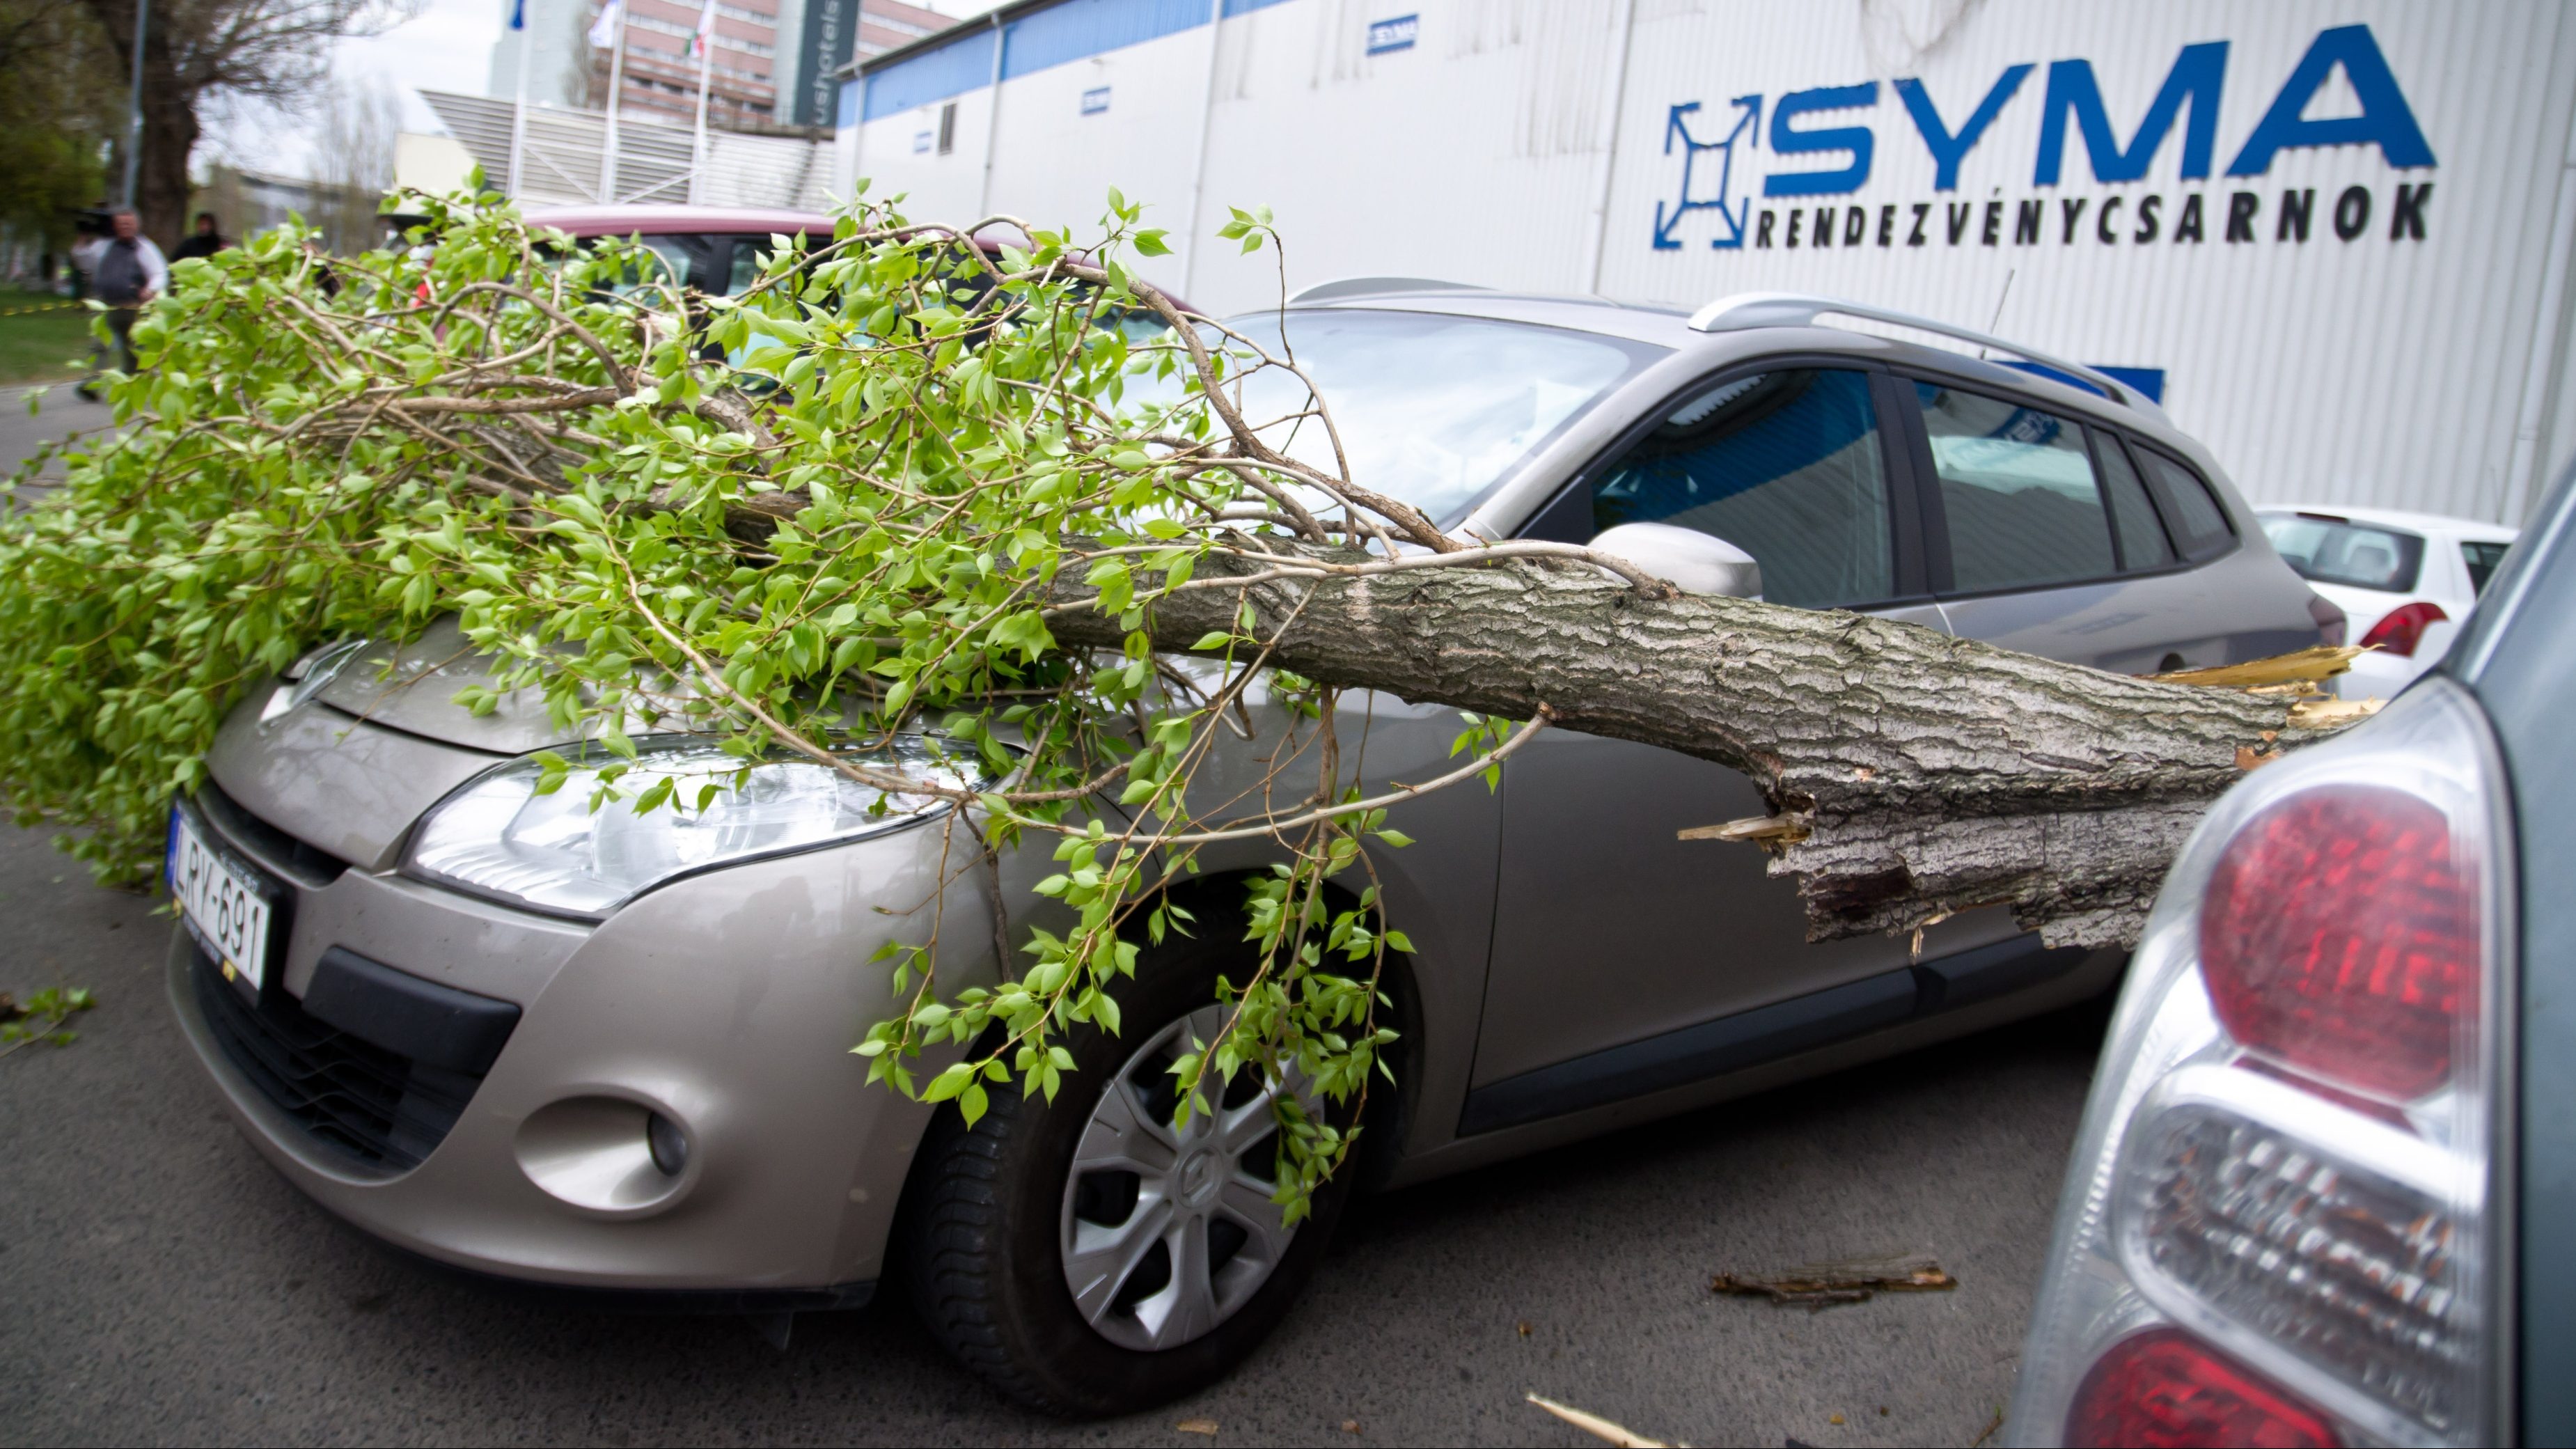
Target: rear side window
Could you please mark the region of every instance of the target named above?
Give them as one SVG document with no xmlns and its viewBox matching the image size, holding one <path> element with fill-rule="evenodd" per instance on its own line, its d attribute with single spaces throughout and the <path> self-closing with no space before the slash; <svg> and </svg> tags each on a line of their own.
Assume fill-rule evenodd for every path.
<svg viewBox="0 0 2576 1449">
<path fill-rule="evenodd" d="M 2095 432 L 2095 448 L 2105 492 L 2108 497 L 2122 568 L 2131 571 L 2159 568 L 2172 564 L 2176 556 L 2143 483 L 2120 440 L 2110 434 Z"/>
<path fill-rule="evenodd" d="M 2476 541 L 2464 541 L 2461 545 L 2463 560 L 2472 584 L 2473 596 L 2481 596 L 2489 580 L 2500 565 L 2511 545 L 2504 543 Z"/>
<path fill-rule="evenodd" d="M 2353 522 L 2328 514 L 2277 514 L 2264 517 L 2263 526 L 2274 547 L 2298 574 L 2313 582 L 2393 592 L 2410 592 L 2416 585 L 2424 549 L 2424 538 L 2416 534 Z"/>
<path fill-rule="evenodd" d="M 2233 545 L 2233 527 L 2208 486 L 2192 469 L 2152 449 L 2140 447 L 2133 451 L 2163 499 L 2176 541 L 2184 557 L 2196 562 L 2219 555 Z"/>
<path fill-rule="evenodd" d="M 760 253 L 769 246 L 765 239 L 741 238 L 732 243 L 732 254 L 723 293 L 729 296 L 740 296 L 758 280 Z"/>
<path fill-rule="evenodd" d="M 1919 381 L 1916 388 L 1946 518 L 1954 590 L 1967 593 L 2047 585 L 2108 576 L 2115 571 L 2109 522 L 2090 462 L 2083 427 L 2068 419 L 2011 401 Z"/>
<path fill-rule="evenodd" d="M 1682 404 L 1599 475 L 1592 498 L 1595 531 L 1626 523 L 1653 522 L 1691 528 L 1722 538 L 1751 554 L 1760 564 L 1766 600 L 1801 607 L 1870 603 L 1894 594 L 1886 474 L 1867 373 L 1837 369 L 1784 369 L 1729 381 Z"/>
</svg>

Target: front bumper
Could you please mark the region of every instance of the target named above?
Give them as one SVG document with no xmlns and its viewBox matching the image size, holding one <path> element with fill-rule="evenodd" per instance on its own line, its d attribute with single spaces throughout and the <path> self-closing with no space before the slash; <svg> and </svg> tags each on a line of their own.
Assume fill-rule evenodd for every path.
<svg viewBox="0 0 2576 1449">
<path fill-rule="evenodd" d="M 168 979 L 177 1017 L 244 1134 L 297 1186 L 343 1218 L 396 1246 L 464 1270 L 559 1286 L 669 1293 L 824 1293 L 877 1278 L 903 1181 L 931 1109 L 865 1083 L 865 1062 L 848 1050 L 891 1005 L 889 967 L 870 958 L 885 940 L 925 941 L 937 926 L 958 987 L 990 971 L 988 875 L 971 840 L 945 842 L 937 819 L 910 830 L 689 878 L 640 898 L 597 926 L 552 920 L 437 889 L 361 863 L 330 874 L 275 859 L 278 835 L 237 829 L 226 842 L 288 884 L 292 913 L 271 1005 L 297 1012 L 332 947 L 439 986 L 517 1005 L 520 1018 L 480 1081 L 440 1081 L 462 1099 L 445 1134 L 412 1140 L 427 1152 L 370 1160 L 246 1062 L 205 1008 L 191 938 L 174 933 Z M 340 717 L 328 725 L 345 744 L 410 757 L 422 770 L 453 775 L 491 760 Z M 677 1174 L 652 1166 L 641 1135 L 649 1112 L 679 1125 L 689 1148 Z M 244 813 L 263 818 L 258 781 L 233 771 Z"/>
</svg>

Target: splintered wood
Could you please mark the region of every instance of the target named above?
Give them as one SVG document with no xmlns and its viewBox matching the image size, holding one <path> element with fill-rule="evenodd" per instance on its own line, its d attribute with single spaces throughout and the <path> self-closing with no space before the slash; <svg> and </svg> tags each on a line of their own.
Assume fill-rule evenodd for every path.
<svg viewBox="0 0 2576 1449">
<path fill-rule="evenodd" d="M 2162 682 L 2214 687 L 2255 688 L 2315 684 L 2349 669 L 2350 661 L 2366 651 L 2360 647 L 2320 645 L 2286 654 L 2236 664 L 2184 670 L 2148 676 Z"/>
<path fill-rule="evenodd" d="M 1878 1293 L 1946 1291 L 1956 1288 L 1957 1280 L 1928 1256 L 1810 1264 L 1773 1274 L 1719 1274 L 1711 1282 L 1712 1291 L 1723 1294 L 1767 1298 L 1774 1303 L 1803 1305 L 1815 1310 L 1837 1304 L 1867 1301 Z"/>
</svg>

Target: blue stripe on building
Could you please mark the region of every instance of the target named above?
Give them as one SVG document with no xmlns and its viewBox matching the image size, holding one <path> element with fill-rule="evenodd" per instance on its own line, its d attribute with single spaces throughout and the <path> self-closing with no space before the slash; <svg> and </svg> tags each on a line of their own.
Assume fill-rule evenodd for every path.
<svg viewBox="0 0 2576 1449">
<path fill-rule="evenodd" d="M 1204 25 L 1210 17 L 1209 0 L 1066 0 L 1004 24 L 1003 77 L 1011 79 Z"/>
<path fill-rule="evenodd" d="M 1000 36 L 1003 79 L 1015 78 L 1205 25 L 1210 17 L 1209 0 L 1064 0 L 1003 23 Z M 856 106 L 845 92 L 840 124 L 870 121 L 950 99 L 985 86 L 993 76 L 995 31 L 989 24 L 953 40 L 862 74 Z M 1219 13 L 1228 19 L 1271 7 L 1286 0 L 1220 0 Z"/>
<path fill-rule="evenodd" d="M 996 39 L 993 29 L 987 25 L 936 48 L 916 54 L 865 75 L 863 118 L 872 120 L 942 101 L 990 83 Z"/>
</svg>

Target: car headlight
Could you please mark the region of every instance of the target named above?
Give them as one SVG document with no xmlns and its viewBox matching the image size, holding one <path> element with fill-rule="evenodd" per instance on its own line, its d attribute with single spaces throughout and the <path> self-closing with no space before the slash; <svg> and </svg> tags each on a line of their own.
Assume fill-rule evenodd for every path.
<svg viewBox="0 0 2576 1449">
<path fill-rule="evenodd" d="M 885 793 L 809 760 L 777 757 L 746 763 L 703 737 L 640 740 L 631 764 L 594 748 L 555 792 L 537 793 L 546 767 L 534 756 L 511 760 L 468 783 L 429 811 L 414 832 L 405 873 L 549 913 L 596 919 L 653 887 L 706 869 L 847 841 L 901 827 L 947 806 L 941 796 Z M 883 748 L 849 755 L 853 762 L 913 779 L 971 788 L 971 760 L 949 760 L 919 736 L 900 736 Z M 626 764 L 612 784 L 619 798 L 590 808 L 604 771 Z M 671 802 L 640 813 L 633 805 L 666 780 Z M 718 786 L 699 806 L 705 785 Z"/>
</svg>

